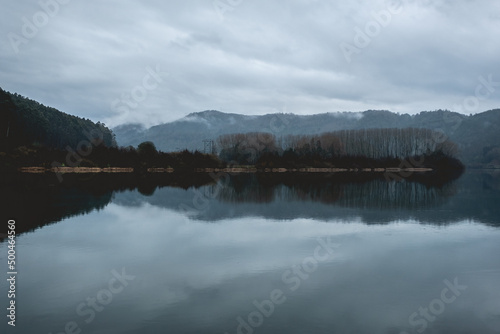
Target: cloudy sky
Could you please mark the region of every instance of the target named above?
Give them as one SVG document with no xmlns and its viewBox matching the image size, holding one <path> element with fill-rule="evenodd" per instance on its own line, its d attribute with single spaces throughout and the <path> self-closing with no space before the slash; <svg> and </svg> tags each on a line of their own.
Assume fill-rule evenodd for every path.
<svg viewBox="0 0 500 334">
<path fill-rule="evenodd" d="M 23 95 L 66 112 L 114 126 L 129 122 L 139 122 L 149 125 L 176 120 L 190 113 L 210 109 L 251 115 L 278 112 L 305 114 L 340 111 L 360 111 L 370 109 L 386 109 L 398 112 L 415 113 L 424 110 L 449 109 L 468 114 L 500 107 L 500 2 L 495 0 L 220 0 L 136 0 L 27 0 L 19 1 L 1 0 L 0 88 Z"/>
</svg>

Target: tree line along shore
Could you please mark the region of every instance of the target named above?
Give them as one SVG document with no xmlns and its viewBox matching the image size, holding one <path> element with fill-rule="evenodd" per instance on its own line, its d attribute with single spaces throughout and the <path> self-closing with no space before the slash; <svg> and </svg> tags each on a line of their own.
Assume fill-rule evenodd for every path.
<svg viewBox="0 0 500 334">
<path fill-rule="evenodd" d="M 78 150 L 50 148 L 43 145 L 26 145 L 14 148 L 6 152 L 1 152 L 0 168 L 4 171 L 17 171 L 33 173 L 51 172 L 60 173 L 109 173 L 212 172 L 315 172 L 424 172 L 454 170 L 463 170 L 465 166 L 455 157 L 457 146 L 448 140 L 436 141 L 433 131 L 422 129 L 372 129 L 343 131 L 336 133 L 326 133 L 316 136 L 293 136 L 278 138 L 268 133 L 254 133 L 225 135 L 218 138 L 216 149 L 209 154 L 197 151 L 165 152 L 158 151 L 152 142 L 141 143 L 137 148 L 108 146 L 101 142 L 97 145 L 91 145 L 98 140 L 89 139 L 87 146 Z"/>
<path fill-rule="evenodd" d="M 203 153 L 197 151 L 161 152 L 151 140 L 143 142 L 137 146 L 118 147 L 113 131 L 102 123 L 70 115 L 17 94 L 0 90 L 0 171 L 8 171 L 74 173 L 126 173 L 217 171 L 251 172 L 377 172 L 390 170 L 397 171 L 430 171 L 463 170 L 464 166 L 458 159 L 458 146 L 441 133 L 423 128 L 380 128 L 327 132 L 314 135 L 290 135 L 276 136 L 272 133 L 260 132 L 225 134 L 213 140 L 210 151 Z"/>
</svg>

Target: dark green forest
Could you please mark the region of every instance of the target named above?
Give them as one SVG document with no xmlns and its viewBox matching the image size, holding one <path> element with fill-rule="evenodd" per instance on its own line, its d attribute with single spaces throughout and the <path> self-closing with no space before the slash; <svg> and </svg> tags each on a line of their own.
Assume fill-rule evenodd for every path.
<svg viewBox="0 0 500 334">
<path fill-rule="evenodd" d="M 117 147 L 113 132 L 103 124 L 64 113 L 56 109 L 46 106 L 17 94 L 13 94 L 0 89 L 0 170 L 14 171 L 21 167 L 132 167 L 135 171 L 143 172 L 150 168 L 173 168 L 178 171 L 190 171 L 199 166 L 207 168 L 224 167 L 223 163 L 214 156 L 185 150 L 181 152 L 167 153 L 158 151 L 152 142 L 144 142 L 136 147 Z"/>
<path fill-rule="evenodd" d="M 13 94 L 5 91 L 0 88 L 0 131 L 1 135 L 0 148 L 3 151 L 25 145 L 44 146 L 64 150 L 68 147 L 76 148 L 83 141 L 100 140 L 105 147 L 112 147 L 117 145 L 112 131 L 103 124 L 99 122 L 95 123 L 93 121 L 64 113 L 54 108 L 49 107 L 15 93 Z"/>
<path fill-rule="evenodd" d="M 200 168 L 221 168 L 238 165 L 254 166 L 258 168 L 288 168 L 325 167 L 359 169 L 364 168 L 418 168 L 423 167 L 445 170 L 462 170 L 464 165 L 457 159 L 458 147 L 447 138 L 441 140 L 439 132 L 421 128 L 403 128 L 355 129 L 330 132 L 314 135 L 287 135 L 278 137 L 271 133 L 261 132 L 221 135 L 216 142 L 219 155 L 188 151 L 166 153 L 158 150 L 152 141 L 145 141 L 136 146 L 118 147 L 113 132 L 103 124 L 67 114 L 19 95 L 0 90 L 0 170 L 14 171 L 21 167 L 43 167 L 47 169 L 58 167 L 122 167 L 133 168 L 135 172 L 143 173 L 152 168 L 172 168 L 177 172 L 191 172 Z"/>
</svg>

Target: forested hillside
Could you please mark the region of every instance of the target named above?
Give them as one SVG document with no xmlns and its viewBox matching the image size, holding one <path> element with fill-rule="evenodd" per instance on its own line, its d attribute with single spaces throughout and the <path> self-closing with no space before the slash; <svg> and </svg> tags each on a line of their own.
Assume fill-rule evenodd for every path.
<svg viewBox="0 0 500 334">
<path fill-rule="evenodd" d="M 439 141 L 448 139 L 457 144 L 456 156 L 469 166 L 500 166 L 500 108 L 469 116 L 445 110 L 422 112 L 412 115 L 373 110 L 358 113 L 354 112 L 327 113 L 303 116 L 283 113 L 254 116 L 224 113 L 213 110 L 191 114 L 177 121 L 152 127 L 148 129 L 136 124 L 126 124 L 113 129 L 117 137 L 118 145 L 125 147 L 132 146 L 137 147 L 141 142 L 151 141 L 161 151 L 204 150 L 203 141 L 208 140 L 215 144 L 210 153 L 214 151 L 221 153 L 224 148 L 221 142 L 215 142 L 219 136 L 229 134 L 266 133 L 276 139 L 276 144 L 280 150 L 287 150 L 286 141 L 293 137 L 308 136 L 319 136 L 326 133 L 351 130 L 370 129 L 403 129 L 407 128 L 424 129 L 439 133 L 442 138 L 433 138 Z M 6 92 L 0 88 L 0 152 L 5 152 L 17 147 L 41 147 L 66 151 L 77 150 L 80 144 L 98 136 L 100 146 L 113 147 L 117 145 L 114 132 L 101 123 L 70 115 L 17 94 Z M 258 145 L 263 144 L 260 138 Z"/>
<path fill-rule="evenodd" d="M 68 146 L 75 150 L 81 141 L 92 139 L 99 138 L 100 144 L 109 147 L 116 146 L 114 136 L 111 130 L 101 123 L 66 114 L 54 108 L 48 107 L 20 95 L 7 92 L 0 88 L 0 149 L 5 151 L 16 147 L 28 145 L 41 145 L 49 148 L 66 149 Z"/>
<path fill-rule="evenodd" d="M 393 113 L 389 111 L 377 110 L 371 110 L 363 112 L 350 112 L 326 113 L 311 115 L 300 115 L 279 113 L 259 116 L 250 116 L 218 112 L 213 110 L 193 113 L 177 121 L 155 126 L 148 129 L 136 124 L 129 124 L 120 126 L 114 129 L 119 146 L 136 145 L 143 141 L 152 141 L 161 151 L 173 151 L 185 149 L 192 150 L 203 150 L 203 140 L 209 139 L 215 141 L 220 135 L 241 133 L 262 132 L 269 133 L 279 139 L 291 135 L 320 135 L 324 133 L 346 130 L 394 128 L 402 129 L 407 128 L 415 128 L 426 129 L 439 132 L 444 139 L 448 138 L 459 146 L 457 156 L 468 165 L 500 165 L 500 108 L 473 115 L 466 115 L 446 110 L 424 111 L 414 115 Z M 222 147 L 218 147 L 219 153 Z"/>
<path fill-rule="evenodd" d="M 113 132 L 100 122 L 95 123 L 90 120 L 66 114 L 19 95 L 0 90 L 0 170 L 11 172 L 23 167 L 57 168 L 62 167 L 122 167 L 131 168 L 138 173 L 144 173 L 150 168 L 173 168 L 181 172 L 191 172 L 198 166 L 209 167 L 220 167 L 224 166 L 216 157 L 195 152 L 184 151 L 173 154 L 158 152 L 153 144 L 147 142 L 139 144 L 137 148 L 132 147 L 118 148 L 115 141 Z"/>
</svg>

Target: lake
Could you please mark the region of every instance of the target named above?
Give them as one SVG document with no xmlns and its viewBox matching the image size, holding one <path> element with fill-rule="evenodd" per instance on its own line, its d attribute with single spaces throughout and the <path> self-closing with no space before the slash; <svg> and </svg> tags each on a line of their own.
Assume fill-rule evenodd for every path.
<svg viewBox="0 0 500 334">
<path fill-rule="evenodd" d="M 158 176 L 154 180 L 136 181 L 118 176 L 66 177 L 64 185 L 60 185 L 54 176 L 17 175 L 15 185 L 4 187 L 0 198 L 10 216 L 5 219 L 15 219 L 17 235 L 16 328 L 7 325 L 7 318 L 3 314 L 2 333 L 282 333 L 374 333 L 395 334 L 424 333 L 500 333 L 500 173 L 467 172 L 459 179 L 447 182 L 429 181 L 424 178 L 389 182 L 384 179 L 352 175 L 223 175 L 215 179 L 205 176 L 188 177 Z M 8 247 L 7 240 L 0 241 L 0 258 L 5 278 Z M 8 282 L 3 278 L 0 283 L 2 304 L 6 315 Z"/>
</svg>

